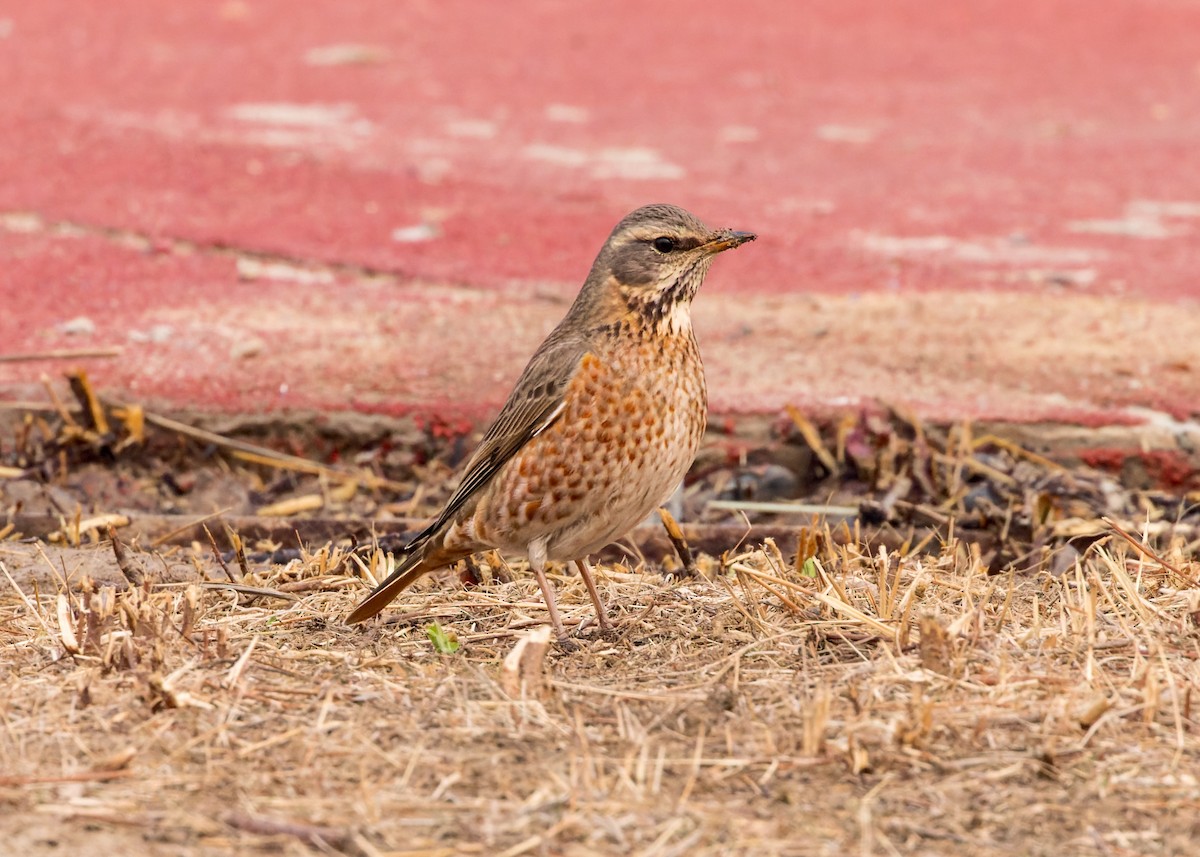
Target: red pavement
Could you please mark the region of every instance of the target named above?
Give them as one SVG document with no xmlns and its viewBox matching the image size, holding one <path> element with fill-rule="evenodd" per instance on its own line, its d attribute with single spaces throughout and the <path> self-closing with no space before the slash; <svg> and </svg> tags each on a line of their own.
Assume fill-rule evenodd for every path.
<svg viewBox="0 0 1200 857">
<path fill-rule="evenodd" d="M 715 224 L 757 230 L 762 240 L 719 262 L 698 308 L 716 409 L 774 411 L 788 402 L 834 407 L 881 395 L 933 415 L 1128 420 L 1133 406 L 1187 418 L 1200 412 L 1200 303 L 1200 4 L 1173 0 L 950 2 L 748 2 L 295 3 L 275 0 L 94 3 L 89 0 L 0 2 L 0 338 L 0 353 L 119 344 L 122 357 L 86 363 L 101 386 L 167 405 L 254 412 L 282 407 L 483 415 L 500 400 L 528 352 L 563 310 L 615 219 L 645 201 L 676 201 Z M 0 394 L 24 398 L 56 363 L 0 364 Z"/>
</svg>

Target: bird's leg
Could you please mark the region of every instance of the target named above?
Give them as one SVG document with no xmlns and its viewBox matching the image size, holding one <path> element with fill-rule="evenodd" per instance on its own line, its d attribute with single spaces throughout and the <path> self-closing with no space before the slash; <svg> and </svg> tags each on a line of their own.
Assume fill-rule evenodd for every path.
<svg viewBox="0 0 1200 857">
<path fill-rule="evenodd" d="M 601 630 L 605 632 L 612 630 L 612 626 L 608 618 L 606 608 L 599 594 L 592 575 L 590 564 L 586 557 L 573 561 L 584 582 L 595 608 Z"/>
<path fill-rule="evenodd" d="M 547 577 L 544 570 L 546 559 L 546 547 L 543 540 L 530 545 L 529 554 L 530 565 L 536 577 L 549 613 L 551 621 L 556 637 L 560 644 L 566 644 L 570 641 L 561 620 L 557 605 L 554 590 Z"/>
</svg>

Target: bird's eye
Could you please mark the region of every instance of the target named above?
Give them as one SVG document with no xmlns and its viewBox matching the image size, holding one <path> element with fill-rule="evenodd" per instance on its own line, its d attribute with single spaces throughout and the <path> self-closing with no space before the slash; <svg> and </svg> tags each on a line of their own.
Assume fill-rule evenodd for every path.
<svg viewBox="0 0 1200 857">
<path fill-rule="evenodd" d="M 676 249 L 676 244 L 675 240 L 667 236 L 661 236 L 653 240 L 653 246 L 656 251 L 664 254 L 669 253 Z"/>
</svg>

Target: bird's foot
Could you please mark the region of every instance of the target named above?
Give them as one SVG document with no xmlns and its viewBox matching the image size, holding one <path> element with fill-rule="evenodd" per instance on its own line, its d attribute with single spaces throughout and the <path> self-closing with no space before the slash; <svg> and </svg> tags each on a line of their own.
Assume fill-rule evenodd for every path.
<svg viewBox="0 0 1200 857">
<path fill-rule="evenodd" d="M 579 642 L 573 639 L 569 636 L 559 637 L 556 641 L 561 651 L 568 654 L 577 652 L 582 648 Z"/>
<path fill-rule="evenodd" d="M 599 625 L 588 633 L 588 639 L 614 640 L 621 635 L 621 628 L 605 616 L 600 616 L 598 622 L 592 617 L 588 617 L 582 620 L 576 629 L 575 636 L 581 636 L 595 623 Z"/>
</svg>

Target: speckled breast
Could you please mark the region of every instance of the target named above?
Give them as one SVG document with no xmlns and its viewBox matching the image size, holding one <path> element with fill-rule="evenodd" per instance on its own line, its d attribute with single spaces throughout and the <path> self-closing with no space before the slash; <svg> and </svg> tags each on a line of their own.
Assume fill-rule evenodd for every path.
<svg viewBox="0 0 1200 857">
<path fill-rule="evenodd" d="M 546 537 L 548 559 L 566 560 L 582 557 L 623 536 L 670 496 L 692 463 L 705 428 L 707 404 L 703 367 L 691 330 L 681 335 L 648 339 L 625 337 L 602 341 L 585 358 L 565 394 L 566 406 L 557 423 L 530 442 L 502 469 L 474 511 L 475 537 L 504 550 L 526 551 L 533 541 Z"/>
</svg>

